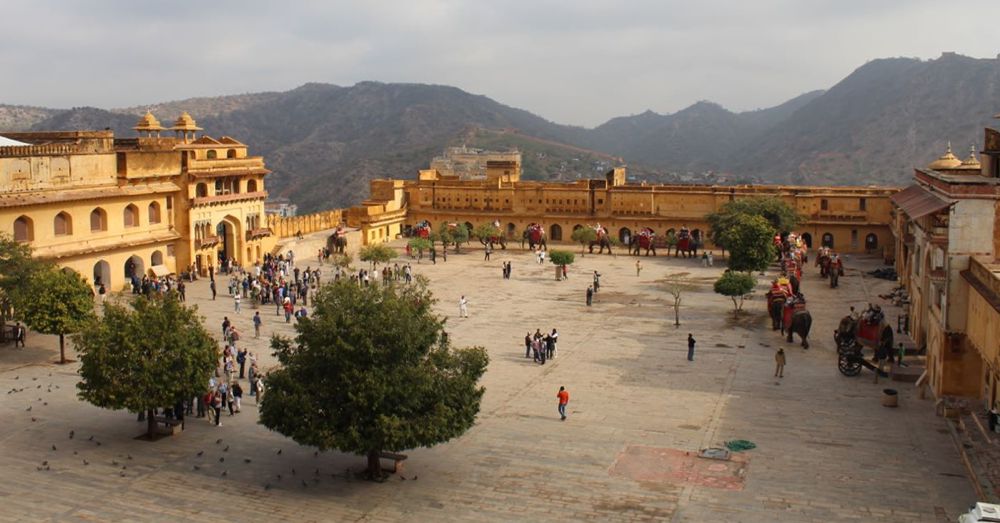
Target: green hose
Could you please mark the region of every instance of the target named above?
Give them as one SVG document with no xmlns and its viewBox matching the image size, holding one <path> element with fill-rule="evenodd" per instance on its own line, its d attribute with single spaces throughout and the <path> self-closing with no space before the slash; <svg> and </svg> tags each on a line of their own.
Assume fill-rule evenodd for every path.
<svg viewBox="0 0 1000 523">
<path fill-rule="evenodd" d="M 756 448 L 756 444 L 750 441 L 746 440 L 734 440 L 725 442 L 726 448 L 733 452 L 739 452 Z"/>
</svg>

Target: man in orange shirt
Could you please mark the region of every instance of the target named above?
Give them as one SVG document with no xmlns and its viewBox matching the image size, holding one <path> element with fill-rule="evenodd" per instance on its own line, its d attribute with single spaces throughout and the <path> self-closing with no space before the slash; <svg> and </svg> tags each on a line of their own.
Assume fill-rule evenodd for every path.
<svg viewBox="0 0 1000 523">
<path fill-rule="evenodd" d="M 558 402 L 558 410 L 561 416 L 561 420 L 565 421 L 567 417 L 566 414 L 566 407 L 568 403 L 569 399 L 569 395 L 568 391 L 566 391 L 564 386 L 561 386 L 557 394 Z"/>
</svg>

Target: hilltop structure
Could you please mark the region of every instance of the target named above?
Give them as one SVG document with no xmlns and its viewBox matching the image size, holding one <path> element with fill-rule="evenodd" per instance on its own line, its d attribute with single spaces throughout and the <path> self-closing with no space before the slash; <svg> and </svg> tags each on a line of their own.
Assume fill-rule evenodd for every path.
<svg viewBox="0 0 1000 523">
<path fill-rule="evenodd" d="M 259 261 L 272 250 L 276 240 L 264 223 L 264 178 L 269 172 L 262 157 L 248 156 L 247 146 L 230 137 L 196 136 L 201 129 L 187 113 L 183 114 L 167 129 L 149 112 L 136 123 L 137 138 L 116 139 L 111 131 L 6 133 L 5 137 L 23 144 L 0 145 L 0 221 L 15 240 L 30 243 L 35 256 L 51 260 L 79 272 L 94 285 L 103 284 L 111 291 L 126 288 L 132 278 L 194 271 L 204 274 L 228 258 L 245 265 Z M 175 136 L 160 136 L 169 131 Z"/>
</svg>

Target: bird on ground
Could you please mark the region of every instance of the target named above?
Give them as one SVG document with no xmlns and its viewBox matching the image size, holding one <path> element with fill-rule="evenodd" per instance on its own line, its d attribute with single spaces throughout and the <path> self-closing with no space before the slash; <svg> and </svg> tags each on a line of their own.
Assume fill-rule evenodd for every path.
<svg viewBox="0 0 1000 523">
<path fill-rule="evenodd" d="M 223 471 L 221 475 L 222 476 L 224 477 L 228 475 L 228 471 Z"/>
<path fill-rule="evenodd" d="M 251 459 L 247 458 L 246 459 L 245 457 L 244 462 L 248 464 L 251 463 Z"/>
<path fill-rule="evenodd" d="M 218 440 L 217 438 L 216 444 L 221 444 L 222 440 L 220 437 Z"/>
<path fill-rule="evenodd" d="M 223 450 L 224 452 L 228 452 L 228 451 L 230 447 L 228 444 Z"/>
<path fill-rule="evenodd" d="M 132 460 L 134 458 L 129 454 L 127 454 L 127 458 L 128 460 Z"/>
<path fill-rule="evenodd" d="M 271 486 L 270 484 L 265 484 L 264 489 L 265 491 L 270 490 Z"/>
<path fill-rule="evenodd" d="M 46 466 L 48 465 L 48 461 L 46 460 L 42 462 L 42 466 Z"/>
<path fill-rule="evenodd" d="M 220 457 L 218 461 L 221 463 L 222 461 L 223 463 L 225 459 L 224 457 Z"/>
<path fill-rule="evenodd" d="M 200 451 L 197 453 L 197 457 L 198 455 L 199 457 L 203 455 L 204 453 L 204 451 Z"/>
<path fill-rule="evenodd" d="M 89 461 L 85 459 L 83 461 L 83 465 L 87 466 L 88 464 L 89 466 Z"/>
<path fill-rule="evenodd" d="M 112 460 L 112 464 L 117 467 L 119 464 L 120 463 L 115 460 Z"/>
<path fill-rule="evenodd" d="M 193 466 L 194 470 L 200 470 L 201 467 L 199 465 L 195 465 Z"/>
<path fill-rule="evenodd" d="M 32 422 L 36 422 L 38 420 L 34 417 L 32 417 L 31 420 Z"/>
<path fill-rule="evenodd" d="M 280 449 L 279 449 L 276 454 L 279 455 L 281 455 L 282 454 L 282 450 Z"/>
<path fill-rule="evenodd" d="M 55 446 L 54 443 L 51 447 L 52 450 L 55 451 L 57 450 L 56 444 Z"/>
<path fill-rule="evenodd" d="M 92 434 L 88 440 L 88 441 L 92 441 L 94 440 L 94 436 Z"/>
<path fill-rule="evenodd" d="M 75 435 L 75 431 L 73 430 L 72 429 L 69 433 L 69 439 L 73 439 Z"/>
<path fill-rule="evenodd" d="M 29 411 L 29 413 L 32 409 L 32 407 L 30 406 L 28 407 L 27 407 L 26 411 Z"/>
<path fill-rule="evenodd" d="M 293 468 L 291 470 L 293 476 L 296 475 L 296 470 L 297 469 Z"/>
</svg>

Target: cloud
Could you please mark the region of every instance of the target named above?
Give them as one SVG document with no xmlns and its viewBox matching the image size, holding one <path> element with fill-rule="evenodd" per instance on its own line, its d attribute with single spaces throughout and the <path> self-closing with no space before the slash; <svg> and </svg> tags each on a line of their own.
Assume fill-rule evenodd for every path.
<svg viewBox="0 0 1000 523">
<path fill-rule="evenodd" d="M 85 105 L 120 107 L 197 96 L 288 89 L 312 80 L 346 85 L 365 80 L 418 82 L 454 85 L 536 113 L 562 123 L 596 125 L 612 117 L 645 111 L 673 112 L 701 99 L 710 99 L 736 111 L 775 105 L 808 90 L 828 87 L 870 59 L 892 56 L 936 57 L 945 50 L 981 57 L 996 56 L 993 21 L 1000 18 L 1000 4 L 994 0 L 957 0 L 945 5 L 927 0 L 871 2 L 858 0 L 658 1 L 528 1 L 486 2 L 443 0 L 348 2 L 344 1 L 90 2 L 39 0 L 5 6 L 6 29 L 0 36 L 1 102 L 63 107 Z"/>
</svg>

